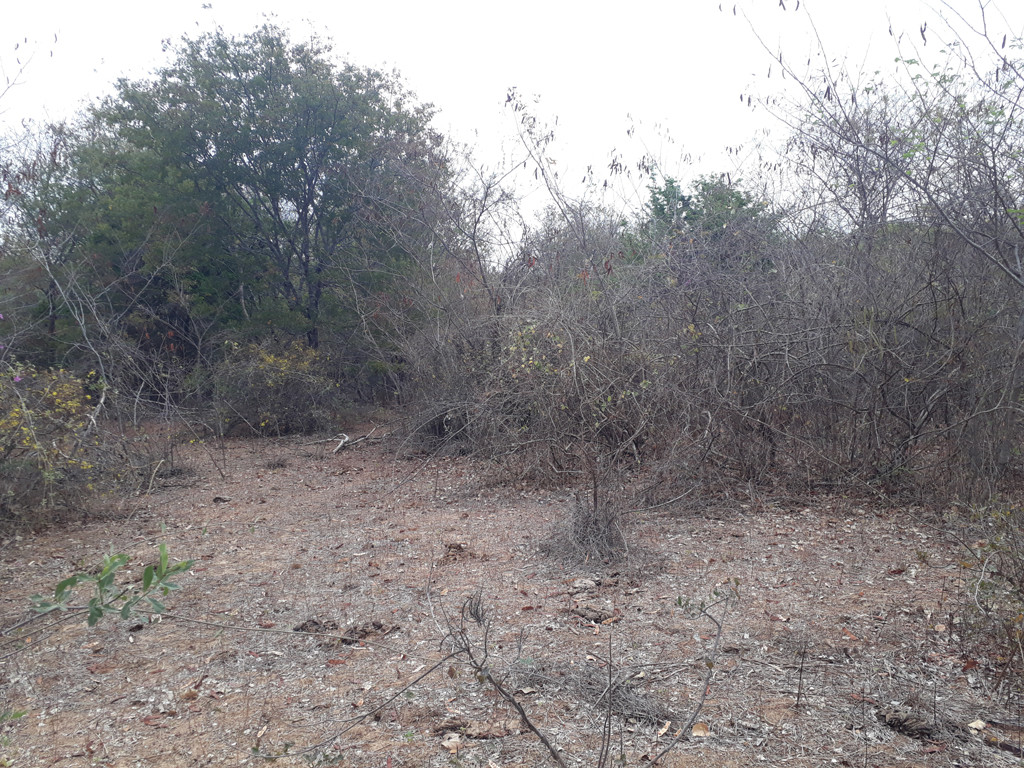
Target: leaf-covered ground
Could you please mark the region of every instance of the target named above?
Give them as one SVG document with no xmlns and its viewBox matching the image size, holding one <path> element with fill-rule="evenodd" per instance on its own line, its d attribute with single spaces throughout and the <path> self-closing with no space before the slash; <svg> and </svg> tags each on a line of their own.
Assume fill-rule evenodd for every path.
<svg viewBox="0 0 1024 768">
<path fill-rule="evenodd" d="M 0 726 L 0 764 L 14 766 L 254 766 L 275 755 L 280 765 L 531 767 L 556 764 L 545 746 L 465 655 L 452 656 L 451 633 L 460 635 L 569 766 L 598 766 L 604 739 L 611 765 L 646 766 L 680 737 L 658 764 L 666 766 L 934 766 L 1016 764 L 1021 714 L 995 693 L 992 670 L 971 651 L 957 607 L 965 596 L 958 550 L 934 526 L 931 511 L 875 509 L 839 498 L 718 497 L 634 514 L 627 562 L 570 566 L 543 546 L 573 510 L 572 494 L 497 484 L 493 467 L 464 458 L 397 457 L 384 443 L 367 441 L 334 455 L 330 443 L 235 441 L 213 451 L 195 448 L 153 490 L 112 518 L 4 539 L 0 548 L 0 627 L 9 628 L 29 617 L 30 598 L 114 551 L 133 557 L 126 579 L 138 579 L 164 542 L 173 557 L 195 559 L 160 621 L 105 621 L 90 630 L 80 614 L 37 620 L 2 637 L 1 709 L 27 713 Z M 483 610 L 488 634 L 475 622 L 464 611 L 468 600 Z"/>
</svg>

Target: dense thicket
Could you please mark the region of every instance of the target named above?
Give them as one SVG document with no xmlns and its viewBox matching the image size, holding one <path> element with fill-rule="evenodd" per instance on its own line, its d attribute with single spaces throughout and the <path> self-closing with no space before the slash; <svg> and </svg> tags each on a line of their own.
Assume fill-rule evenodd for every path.
<svg viewBox="0 0 1024 768">
<path fill-rule="evenodd" d="M 705 178 L 684 189 L 672 178 L 654 177 L 645 209 L 625 216 L 555 194 L 548 217 L 523 237 L 518 251 L 485 281 L 463 282 L 445 323 L 406 342 L 408 396 L 423 404 L 423 423 L 443 439 L 469 450 L 482 449 L 521 472 L 584 483 L 593 493 L 592 508 L 602 506 L 598 485 L 617 495 L 622 471 L 650 467 L 648 490 L 657 499 L 689 492 L 704 482 L 774 484 L 935 500 L 985 497 L 1016 482 L 1020 468 L 1020 357 L 1024 318 L 1021 263 L 1021 75 L 1013 61 L 1005 60 L 989 79 L 948 68 L 914 77 L 910 90 L 833 78 L 805 87 L 804 99 L 784 115 L 793 130 L 781 163 L 786 201 L 763 199 L 728 181 Z M 542 174 L 544 138 L 524 131 Z"/>
<path fill-rule="evenodd" d="M 1021 72 L 1010 58 L 990 78 L 949 68 L 915 78 L 909 91 L 835 76 L 805 87 L 804 99 L 783 116 L 793 129 L 782 158 L 784 200 L 714 176 L 686 185 L 654 173 L 641 210 L 613 211 L 560 193 L 545 156 L 547 136 L 514 96 L 509 98 L 530 159 L 552 195 L 543 219 L 526 224 L 509 188 L 444 149 L 423 108 L 392 77 L 335 62 L 321 43 L 292 44 L 281 30 L 266 27 L 238 40 L 215 34 L 183 42 L 171 64 L 143 82 L 124 82 L 77 125 L 52 127 L 4 151 L 2 382 L 16 412 L 19 370 L 73 369 L 108 413 L 193 412 L 218 425 L 278 433 L 331 426 L 345 397 L 400 405 L 421 437 L 499 459 L 512 472 L 587 489 L 580 503 L 610 531 L 625 474 L 639 476 L 651 502 L 680 496 L 709 481 L 907 495 L 930 500 L 986 496 L 1014 482 L 1020 469 L 1022 299 Z M 32 455 L 32 445 L 12 442 L 0 458 Z"/>
</svg>

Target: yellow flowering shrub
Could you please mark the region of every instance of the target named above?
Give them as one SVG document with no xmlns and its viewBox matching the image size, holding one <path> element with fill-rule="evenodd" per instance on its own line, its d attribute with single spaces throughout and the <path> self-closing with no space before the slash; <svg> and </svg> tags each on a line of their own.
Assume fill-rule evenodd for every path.
<svg viewBox="0 0 1024 768">
<path fill-rule="evenodd" d="M 72 482 L 89 484 L 94 465 L 88 460 L 85 442 L 94 403 L 82 380 L 62 369 L 41 369 L 14 361 L 0 362 L 0 520 L 20 514 L 35 506 L 52 503 L 56 490 Z"/>
<path fill-rule="evenodd" d="M 541 332 L 535 324 L 526 324 L 510 332 L 507 345 L 503 348 L 505 366 L 512 379 L 539 375 L 544 376 L 557 375 L 564 366 L 569 353 L 565 343 L 560 336 L 550 331 Z"/>
<path fill-rule="evenodd" d="M 253 433 L 264 435 L 276 435 L 311 432 L 332 427 L 333 416 L 344 404 L 339 383 L 328 373 L 329 357 L 299 342 L 284 344 L 239 344 L 231 341 L 226 347 L 227 354 L 215 374 L 215 391 L 222 431 L 229 434 Z"/>
</svg>

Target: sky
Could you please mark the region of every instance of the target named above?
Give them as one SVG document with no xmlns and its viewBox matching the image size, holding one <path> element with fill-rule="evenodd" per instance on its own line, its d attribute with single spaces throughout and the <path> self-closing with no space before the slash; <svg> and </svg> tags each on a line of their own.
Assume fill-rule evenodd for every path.
<svg viewBox="0 0 1024 768">
<path fill-rule="evenodd" d="M 36 1 L 5 8 L 0 36 L 0 89 L 7 77 L 14 83 L 0 98 L 0 126 L 10 129 L 25 120 L 58 120 L 72 116 L 86 104 L 110 92 L 118 77 L 142 78 L 168 60 L 161 44 L 221 27 L 229 34 L 245 34 L 268 20 L 288 29 L 296 41 L 314 34 L 332 40 L 336 54 L 358 65 L 397 71 L 421 100 L 437 106 L 436 128 L 473 148 L 477 164 L 494 169 L 521 156 L 514 118 L 504 104 L 509 88 L 515 87 L 542 120 L 555 128 L 556 142 L 550 149 L 564 182 L 576 190 L 589 165 L 600 175 L 616 155 L 629 167 L 646 153 L 668 174 L 685 179 L 704 173 L 742 174 L 759 141 L 784 131 L 766 111 L 749 108 L 740 95 L 768 96 L 783 85 L 772 56 L 782 50 L 787 61 L 820 66 L 821 50 L 858 71 L 896 72 L 897 40 L 902 34 L 903 55 L 937 54 L 949 29 L 940 16 L 980 21 L 978 0 L 929 3 L 916 0 L 734 0 L 634 0 L 629 4 L 558 0 L 481 3 L 458 0 L 288 2 L 256 0 L 174 0 L 142 4 L 136 0 Z M 993 38 L 1024 33 L 1024 3 L 992 1 L 987 15 Z M 644 182 L 638 181 L 617 195 L 643 194 Z"/>
</svg>

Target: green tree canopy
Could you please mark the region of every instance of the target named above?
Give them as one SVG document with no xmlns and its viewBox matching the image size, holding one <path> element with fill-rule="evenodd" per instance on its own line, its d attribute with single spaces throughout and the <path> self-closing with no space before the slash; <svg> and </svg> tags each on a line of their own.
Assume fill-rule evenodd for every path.
<svg viewBox="0 0 1024 768">
<path fill-rule="evenodd" d="M 105 155 L 115 146 L 122 158 L 137 157 L 148 166 L 139 172 L 160 184 L 171 200 L 184 201 L 216 223 L 205 228 L 217 231 L 213 253 L 204 247 L 203 263 L 193 264 L 208 291 L 236 296 L 242 313 L 264 312 L 275 326 L 304 334 L 310 346 L 317 347 L 327 311 L 337 321 L 339 295 L 350 290 L 345 282 L 369 262 L 385 271 L 399 254 L 382 252 L 376 231 L 395 197 L 409 194 L 402 187 L 423 174 L 409 173 L 409 166 L 437 169 L 439 139 L 429 128 L 430 107 L 418 106 L 394 78 L 372 70 L 333 63 L 329 46 L 318 40 L 293 45 L 281 29 L 266 26 L 242 38 L 232 38 L 218 32 L 182 42 L 174 62 L 147 81 L 119 81 L 116 95 L 94 110 L 94 118 L 106 134 Z M 362 274 L 368 285 L 380 279 Z"/>
<path fill-rule="evenodd" d="M 7 187 L 1 228 L 3 261 L 21 281 L 0 291 L 0 306 L 21 335 L 18 356 L 44 365 L 81 363 L 89 371 L 104 354 L 121 366 L 120 389 L 175 398 L 197 367 L 214 363 L 223 340 L 299 342 L 315 349 L 327 343 L 337 365 L 364 364 L 381 349 L 363 320 L 414 272 L 419 241 L 432 242 L 454 198 L 452 177 L 439 135 L 429 127 L 432 108 L 417 103 L 395 76 L 335 61 L 328 43 L 315 39 L 295 44 L 281 28 L 265 26 L 239 38 L 216 32 L 179 42 L 169 64 L 143 80 L 119 80 L 113 95 L 88 111 L 78 122 L 33 131 L 20 152 L 6 151 L 0 166 Z"/>
</svg>

